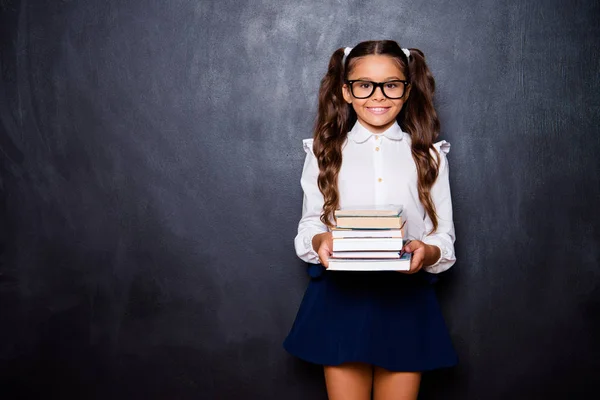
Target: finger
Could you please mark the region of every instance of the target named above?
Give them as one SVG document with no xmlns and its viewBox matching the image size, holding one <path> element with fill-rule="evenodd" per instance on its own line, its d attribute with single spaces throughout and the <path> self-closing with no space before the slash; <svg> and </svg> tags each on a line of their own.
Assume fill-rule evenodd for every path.
<svg viewBox="0 0 600 400">
<path fill-rule="evenodd" d="M 411 258 L 411 267 L 414 266 L 422 265 L 422 264 L 424 260 L 424 256 L 423 252 L 419 251 L 414 251 Z"/>
<path fill-rule="evenodd" d="M 421 268 L 423 264 L 424 258 L 422 252 L 414 252 L 411 258 L 410 269 L 410 273 L 414 273 L 418 272 Z"/>
<path fill-rule="evenodd" d="M 406 252 L 411 253 L 415 251 L 417 247 L 414 242 L 415 241 L 410 241 L 404 245 L 403 250 Z"/>
<path fill-rule="evenodd" d="M 422 247 L 422 242 L 418 240 L 410 240 L 404 247 L 407 252 L 413 252 Z"/>
<path fill-rule="evenodd" d="M 329 251 L 325 250 L 327 249 L 322 249 L 322 250 L 318 252 L 319 262 L 326 268 L 328 267 Z"/>
</svg>

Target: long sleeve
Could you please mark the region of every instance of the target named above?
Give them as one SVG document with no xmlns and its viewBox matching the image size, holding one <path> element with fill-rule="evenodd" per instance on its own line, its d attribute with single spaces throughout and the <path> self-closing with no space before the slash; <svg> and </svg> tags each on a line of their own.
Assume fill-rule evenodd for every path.
<svg viewBox="0 0 600 400">
<path fill-rule="evenodd" d="M 304 139 L 303 144 L 306 156 L 301 179 L 301 184 L 304 194 L 303 201 L 302 216 L 299 223 L 297 235 L 294 242 L 296 252 L 299 258 L 306 262 L 314 264 L 319 264 L 318 257 L 312 246 L 312 239 L 317 234 L 325 232 L 328 230 L 327 226 L 321 222 L 320 217 L 324 201 L 323 197 L 318 188 L 317 181 L 319 170 L 317 160 L 313 153 L 313 139 Z"/>
<path fill-rule="evenodd" d="M 439 246 L 441 255 L 437 262 L 430 266 L 424 267 L 425 271 L 436 274 L 447 270 L 454 264 L 456 260 L 454 247 L 455 237 L 450 186 L 449 183 L 449 172 L 448 161 L 446 155 L 449 151 L 450 147 L 450 142 L 442 141 L 433 145 L 440 155 L 440 164 L 438 177 L 431 190 L 431 194 L 432 200 L 436 208 L 436 212 L 438 217 L 438 225 L 437 230 L 429 235 L 426 234 L 434 227 L 429 216 L 425 216 L 425 231 L 424 236 L 421 240 L 426 244 Z"/>
</svg>

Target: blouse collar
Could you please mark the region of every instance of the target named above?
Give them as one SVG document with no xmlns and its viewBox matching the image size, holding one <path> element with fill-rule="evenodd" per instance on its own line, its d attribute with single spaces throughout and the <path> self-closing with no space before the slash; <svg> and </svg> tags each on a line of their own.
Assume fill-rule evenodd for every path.
<svg viewBox="0 0 600 400">
<path fill-rule="evenodd" d="M 374 134 L 367 129 L 357 120 L 354 126 L 348 135 L 353 141 L 360 144 L 365 142 Z M 390 139 L 399 141 L 403 139 L 404 133 L 401 129 L 396 120 L 393 125 L 386 130 L 380 134 Z"/>
</svg>

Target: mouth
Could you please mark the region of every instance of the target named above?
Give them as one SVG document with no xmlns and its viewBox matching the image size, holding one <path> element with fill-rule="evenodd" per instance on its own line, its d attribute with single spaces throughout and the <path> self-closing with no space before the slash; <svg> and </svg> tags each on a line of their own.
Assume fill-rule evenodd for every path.
<svg viewBox="0 0 600 400">
<path fill-rule="evenodd" d="M 384 107 L 378 106 L 380 107 L 366 107 L 367 110 L 371 113 L 377 115 L 382 115 L 386 113 L 390 110 L 391 107 Z"/>
</svg>

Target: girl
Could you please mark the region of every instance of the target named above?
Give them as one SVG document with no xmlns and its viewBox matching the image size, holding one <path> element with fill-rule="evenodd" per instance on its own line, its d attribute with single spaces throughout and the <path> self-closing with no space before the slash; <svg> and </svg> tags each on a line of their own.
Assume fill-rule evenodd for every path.
<svg viewBox="0 0 600 400">
<path fill-rule="evenodd" d="M 374 399 L 417 399 L 422 371 L 455 365 L 457 360 L 431 284 L 435 275 L 454 265 L 454 230 L 446 153 L 451 145 L 444 141 L 433 143 L 439 133 L 439 122 L 433 104 L 434 80 L 419 49 L 401 49 L 395 41 L 363 41 L 352 49 L 339 49 L 332 55 L 327 72 L 321 83 L 317 121 L 313 139 L 304 140 L 304 148 L 307 154 L 301 180 L 304 193 L 303 210 L 295 242 L 297 255 L 309 264 L 311 279 L 293 326 L 284 344 L 287 351 L 307 361 L 324 365 L 325 380 L 329 398 L 333 400 Z M 328 259 L 332 252 L 332 237 L 330 230 L 334 225 L 334 210 L 347 206 L 401 204 L 412 241 L 403 249 L 413 254 L 409 272 L 353 272 L 327 271 Z"/>
</svg>

